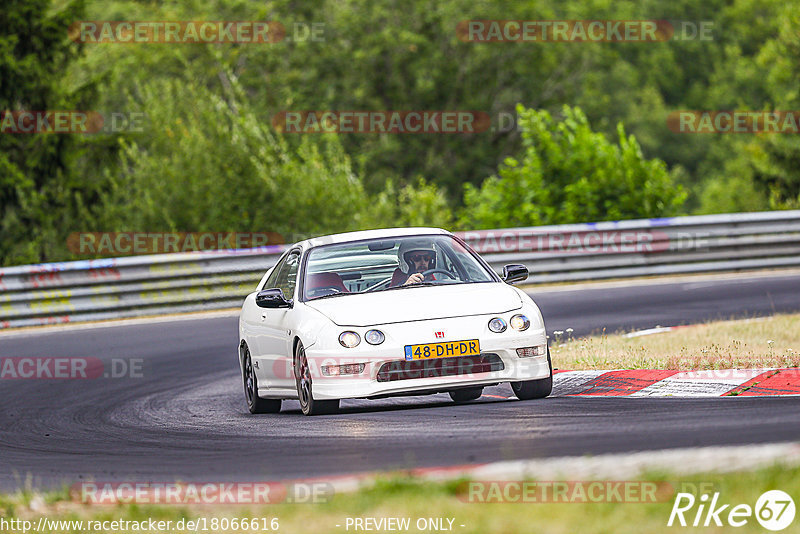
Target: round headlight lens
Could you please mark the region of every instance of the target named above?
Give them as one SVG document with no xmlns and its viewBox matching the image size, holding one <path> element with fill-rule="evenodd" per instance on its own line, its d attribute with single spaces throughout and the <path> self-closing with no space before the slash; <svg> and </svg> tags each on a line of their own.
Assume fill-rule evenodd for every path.
<svg viewBox="0 0 800 534">
<path fill-rule="evenodd" d="M 512 328 L 518 331 L 522 331 L 527 330 L 530 326 L 530 321 L 525 315 L 520 314 L 513 316 L 510 320 L 510 324 Z"/>
<path fill-rule="evenodd" d="M 381 331 L 372 329 L 366 332 L 364 337 L 367 342 L 372 345 L 377 345 L 381 344 L 385 340 L 385 336 Z"/>
<path fill-rule="evenodd" d="M 350 348 L 356 347 L 360 342 L 360 337 L 357 333 L 350 331 L 346 331 L 340 334 L 339 339 L 340 344 L 345 347 Z"/>
<path fill-rule="evenodd" d="M 507 327 L 506 323 L 503 319 L 499 318 L 494 318 L 489 321 L 488 326 L 491 331 L 496 333 L 500 333 L 505 331 Z"/>
</svg>

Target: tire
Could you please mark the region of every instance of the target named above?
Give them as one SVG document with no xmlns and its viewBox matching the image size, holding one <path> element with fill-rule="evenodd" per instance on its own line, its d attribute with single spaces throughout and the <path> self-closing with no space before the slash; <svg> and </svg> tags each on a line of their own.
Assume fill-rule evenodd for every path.
<svg viewBox="0 0 800 534">
<path fill-rule="evenodd" d="M 251 414 L 276 413 L 280 412 L 282 400 L 278 399 L 263 399 L 258 396 L 258 386 L 257 377 L 254 373 L 249 348 L 244 344 L 243 373 L 243 383 L 246 403 Z"/>
<path fill-rule="evenodd" d="M 461 403 L 476 400 L 481 396 L 483 391 L 483 387 L 475 387 L 473 388 L 468 388 L 450 391 L 449 394 L 452 400 L 457 403 Z"/>
<path fill-rule="evenodd" d="M 547 356 L 550 373 L 549 377 L 541 379 L 511 383 L 512 389 L 516 397 L 520 400 L 528 400 L 545 398 L 551 394 L 552 390 L 553 376 L 552 365 L 549 348 L 548 346 Z"/>
<path fill-rule="evenodd" d="M 302 413 L 307 416 L 317 415 L 332 414 L 337 412 L 339 408 L 339 400 L 314 400 L 313 393 L 312 380 L 310 370 L 302 343 L 298 342 L 295 352 L 294 364 L 294 371 L 298 396 L 300 402 Z"/>
</svg>

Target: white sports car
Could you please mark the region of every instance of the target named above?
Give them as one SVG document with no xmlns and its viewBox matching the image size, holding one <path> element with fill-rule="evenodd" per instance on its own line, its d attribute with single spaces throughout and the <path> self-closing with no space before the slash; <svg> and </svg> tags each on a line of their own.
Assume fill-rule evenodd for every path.
<svg viewBox="0 0 800 534">
<path fill-rule="evenodd" d="M 239 324 L 239 360 L 249 412 L 254 413 L 279 412 L 282 399 L 298 399 L 305 415 L 336 412 L 340 399 L 416 395 L 448 392 L 455 402 L 464 402 L 479 398 L 484 387 L 510 381 L 515 395 L 521 400 L 547 397 L 552 390 L 552 368 L 542 315 L 530 296 L 509 284 L 527 279 L 528 269 L 521 265 L 505 265 L 502 278 L 463 241 L 443 229 L 407 228 L 354 232 L 310 239 L 290 246 L 243 303 Z"/>
</svg>

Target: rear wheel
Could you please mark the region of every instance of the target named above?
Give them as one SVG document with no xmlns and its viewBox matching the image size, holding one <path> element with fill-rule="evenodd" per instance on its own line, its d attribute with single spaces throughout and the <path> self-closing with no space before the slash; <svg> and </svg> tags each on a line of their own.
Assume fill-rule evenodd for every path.
<svg viewBox="0 0 800 534">
<path fill-rule="evenodd" d="M 298 397 L 301 407 L 302 413 L 307 416 L 314 415 L 332 414 L 338 411 L 339 407 L 339 400 L 314 400 L 311 373 L 302 343 L 298 342 L 295 352 L 295 374 Z"/>
<path fill-rule="evenodd" d="M 477 387 L 473 388 L 468 388 L 450 391 L 449 394 L 452 400 L 457 403 L 466 402 L 478 399 L 482 395 L 483 387 Z"/>
<path fill-rule="evenodd" d="M 548 346 L 547 357 L 550 373 L 550 375 L 546 378 L 520 382 L 511 382 L 512 389 L 516 397 L 521 400 L 541 399 L 550 395 L 552 391 L 552 364 L 550 356 L 550 351 Z"/>
<path fill-rule="evenodd" d="M 280 412 L 281 406 L 281 399 L 263 399 L 258 396 L 258 386 L 257 379 L 252 364 L 249 348 L 245 344 L 244 348 L 243 371 L 243 377 L 245 397 L 250 414 L 271 413 L 276 413 Z"/>
</svg>

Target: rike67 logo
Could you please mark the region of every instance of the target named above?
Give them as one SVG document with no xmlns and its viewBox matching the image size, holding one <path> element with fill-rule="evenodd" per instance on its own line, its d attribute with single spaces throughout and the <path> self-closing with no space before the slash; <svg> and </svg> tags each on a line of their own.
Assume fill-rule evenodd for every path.
<svg viewBox="0 0 800 534">
<path fill-rule="evenodd" d="M 795 517 L 796 510 L 794 500 L 786 493 L 779 490 L 771 490 L 762 494 L 755 503 L 755 507 L 745 504 L 732 505 L 720 502 L 720 493 L 716 492 L 711 496 L 704 494 L 698 499 L 690 493 L 677 493 L 675 500 L 667 525 L 668 526 L 721 527 L 726 524 L 732 527 L 742 527 L 754 517 L 763 528 L 772 531 L 782 531 L 792 524 Z"/>
</svg>

